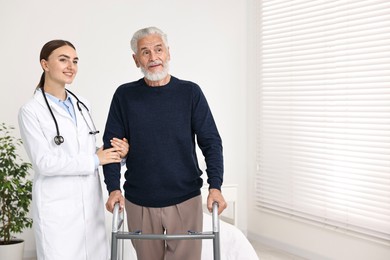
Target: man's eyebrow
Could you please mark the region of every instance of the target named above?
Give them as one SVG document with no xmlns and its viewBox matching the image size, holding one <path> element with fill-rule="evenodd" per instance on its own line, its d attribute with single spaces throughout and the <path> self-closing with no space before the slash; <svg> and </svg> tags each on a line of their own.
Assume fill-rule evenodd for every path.
<svg viewBox="0 0 390 260">
<path fill-rule="evenodd" d="M 151 48 L 162 47 L 164 45 L 162 43 L 158 43 L 160 44 L 157 44 Z M 151 47 L 146 46 L 144 47 L 143 47 L 139 50 L 145 50 L 150 48 Z"/>
</svg>

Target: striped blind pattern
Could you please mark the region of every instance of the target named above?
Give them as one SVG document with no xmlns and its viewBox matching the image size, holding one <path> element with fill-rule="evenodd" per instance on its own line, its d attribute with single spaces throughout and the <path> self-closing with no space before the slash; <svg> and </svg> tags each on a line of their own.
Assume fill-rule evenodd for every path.
<svg viewBox="0 0 390 260">
<path fill-rule="evenodd" d="M 264 0 L 259 3 L 258 38 L 259 45 L 258 58 L 259 65 L 258 88 L 256 205 L 259 209 L 266 209 L 365 235 L 390 243 L 390 1 L 360 0 Z"/>
</svg>

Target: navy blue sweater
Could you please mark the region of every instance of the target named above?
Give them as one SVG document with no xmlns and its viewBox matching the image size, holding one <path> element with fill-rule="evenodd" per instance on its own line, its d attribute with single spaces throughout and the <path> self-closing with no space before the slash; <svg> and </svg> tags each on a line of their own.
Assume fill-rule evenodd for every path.
<svg viewBox="0 0 390 260">
<path fill-rule="evenodd" d="M 223 181 L 223 160 L 221 139 L 206 99 L 198 85 L 192 82 L 180 80 L 172 76 L 168 84 L 160 87 L 150 87 L 146 85 L 144 79 L 121 85 L 116 91 L 113 97 L 107 121 L 103 138 L 105 148 L 110 147 L 110 140 L 114 137 L 121 138 L 125 137 L 129 140 L 130 148 L 127 158 L 124 189 L 126 199 L 138 205 L 148 207 L 164 207 L 180 203 L 195 196 L 199 195 L 203 182 L 201 177 L 202 173 L 198 165 L 196 150 L 196 142 L 203 153 L 207 167 L 207 180 L 210 188 L 220 189 Z M 108 191 L 120 190 L 120 164 L 115 163 L 103 166 L 105 181 Z"/>
</svg>

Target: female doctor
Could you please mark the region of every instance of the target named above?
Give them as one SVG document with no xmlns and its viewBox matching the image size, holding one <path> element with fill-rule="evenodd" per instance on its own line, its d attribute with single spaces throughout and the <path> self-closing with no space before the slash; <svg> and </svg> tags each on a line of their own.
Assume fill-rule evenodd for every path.
<svg viewBox="0 0 390 260">
<path fill-rule="evenodd" d="M 108 241 L 106 237 L 104 207 L 98 170 L 98 166 L 110 163 L 118 163 L 127 153 L 129 148 L 127 140 L 112 139 L 113 148 L 104 150 L 101 148 L 96 150 L 96 136 L 98 132 L 95 127 L 89 111 L 90 106 L 87 100 L 76 96 L 65 88 L 65 84 L 71 84 L 77 73 L 78 59 L 75 48 L 70 42 L 62 40 L 53 40 L 44 45 L 40 54 L 40 61 L 43 72 L 42 76 L 32 99 L 20 108 L 19 115 L 19 126 L 26 151 L 32 163 L 35 174 L 33 184 L 33 216 L 38 260 L 109 260 Z"/>
</svg>

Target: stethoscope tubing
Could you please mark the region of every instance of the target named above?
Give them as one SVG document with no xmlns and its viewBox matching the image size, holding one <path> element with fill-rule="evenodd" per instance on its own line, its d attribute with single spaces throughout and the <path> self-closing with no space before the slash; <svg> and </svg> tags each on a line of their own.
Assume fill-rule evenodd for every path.
<svg viewBox="0 0 390 260">
<path fill-rule="evenodd" d="M 96 129 L 96 128 L 87 106 L 81 101 L 79 99 L 75 94 L 67 89 L 65 89 L 68 93 L 72 95 L 77 101 L 76 103 L 77 107 L 81 114 L 85 122 L 89 129 L 90 129 L 89 134 L 94 135 L 100 132 Z M 45 93 L 44 88 L 45 87 L 41 87 L 41 91 L 43 95 L 46 104 L 55 124 L 56 130 L 56 134 L 58 134 L 54 137 L 54 141 L 57 145 L 61 145 L 64 141 L 64 138 L 60 134 L 58 123 L 54 114 L 50 106 Z M 90 127 L 82 111 L 80 104 L 86 109 L 89 116 L 93 128 Z"/>
</svg>

